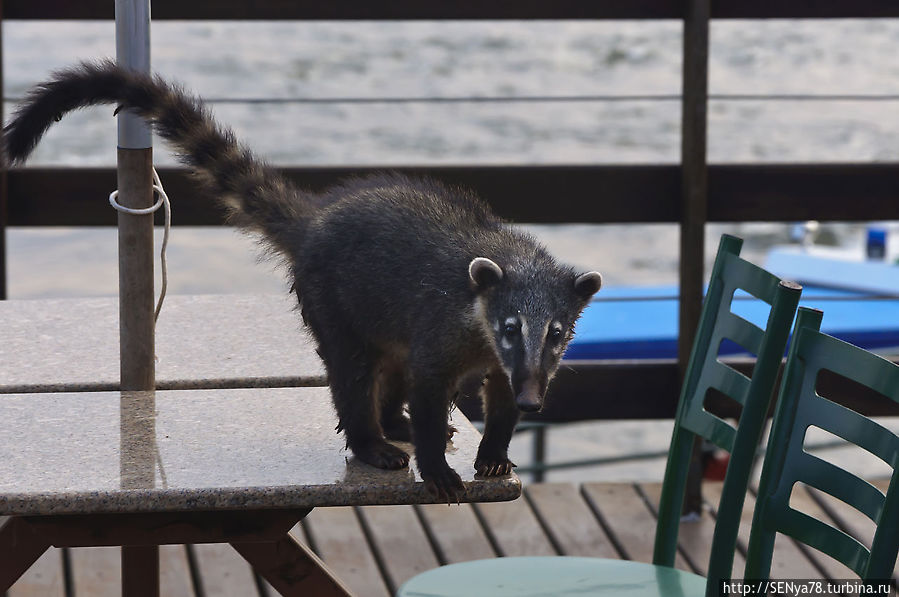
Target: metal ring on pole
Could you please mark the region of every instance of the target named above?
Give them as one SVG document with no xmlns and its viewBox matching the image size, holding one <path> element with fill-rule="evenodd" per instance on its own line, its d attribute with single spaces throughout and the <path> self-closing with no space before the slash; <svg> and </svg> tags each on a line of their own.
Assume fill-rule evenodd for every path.
<svg viewBox="0 0 899 597">
<path fill-rule="evenodd" d="M 154 185 L 153 190 L 157 192 L 159 198 L 153 206 L 146 208 L 130 208 L 120 205 L 117 201 L 118 189 L 111 192 L 109 196 L 109 202 L 113 208 L 119 211 L 133 215 L 146 215 L 154 213 L 162 206 L 163 206 L 167 198 L 160 186 Z"/>
<path fill-rule="evenodd" d="M 157 211 L 160 207 L 164 207 L 165 218 L 163 240 L 160 255 L 162 280 L 161 281 L 160 295 L 156 305 L 154 320 L 158 320 L 167 290 L 168 279 L 167 274 L 167 264 L 166 253 L 171 225 L 171 205 L 155 167 L 152 170 L 154 183 L 152 188 L 160 197 L 154 205 L 146 208 L 130 208 L 120 205 L 117 201 L 118 189 L 109 194 L 109 202 L 115 210 L 133 215 L 149 215 Z"/>
</svg>

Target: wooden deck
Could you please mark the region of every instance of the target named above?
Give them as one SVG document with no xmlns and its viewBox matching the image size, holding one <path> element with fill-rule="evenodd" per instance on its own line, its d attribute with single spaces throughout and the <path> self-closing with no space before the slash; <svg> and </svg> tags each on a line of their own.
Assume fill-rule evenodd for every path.
<svg viewBox="0 0 899 597">
<path fill-rule="evenodd" d="M 358 596 L 382 597 L 391 595 L 406 580 L 419 572 L 445 564 L 481 558 L 528 555 L 573 555 L 651 561 L 656 507 L 661 484 L 587 483 L 580 486 L 564 483 L 546 483 L 527 486 L 521 499 L 507 503 L 450 505 L 345 507 L 315 509 L 292 533 L 294 537 L 312 548 Z M 273 595 L 277 594 L 254 575 L 244 560 L 227 545 L 194 545 L 161 547 L 161 595 L 200 597 Z M 52 549 L 9 591 L 9 597 L 104 597 L 120 595 L 119 548 Z M 772 575 L 778 578 L 854 578 L 848 569 L 820 554 L 815 554 L 783 537 L 778 537 Z M 792 506 L 844 529 L 863 541 L 870 540 L 874 526 L 861 515 L 855 516 L 836 503 L 801 488 L 793 492 Z M 682 524 L 677 567 L 703 574 L 709 554 L 715 511 L 709 506 L 699 522 Z M 740 534 L 740 551 L 745 550 L 754 499 L 749 495 Z M 715 504 L 721 486 L 712 482 L 704 487 L 707 503 Z M 736 553 L 735 577 L 742 577 L 743 553 Z M 886 482 L 874 482 L 885 490 Z"/>
</svg>

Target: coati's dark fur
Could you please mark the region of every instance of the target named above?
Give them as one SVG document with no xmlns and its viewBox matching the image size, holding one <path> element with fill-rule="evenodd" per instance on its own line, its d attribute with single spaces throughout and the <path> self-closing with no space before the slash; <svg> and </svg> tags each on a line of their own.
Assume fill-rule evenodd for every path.
<svg viewBox="0 0 899 597">
<path fill-rule="evenodd" d="M 431 490 L 449 501 L 464 491 L 459 475 L 447 465 L 444 453 L 451 429 L 446 421 L 454 396 L 483 384 L 486 425 L 474 467 L 480 475 L 507 474 L 513 466 L 506 451 L 520 411 L 538 410 L 580 313 L 602 282 L 595 271 L 580 275 L 558 263 L 535 240 L 501 221 L 471 192 L 429 180 L 386 174 L 350 180 L 318 196 L 299 190 L 238 143 L 230 130 L 217 124 L 200 101 L 164 80 L 124 71 L 110 62 L 88 63 L 60 72 L 31 91 L 4 130 L 5 153 L 12 163 L 23 162 L 48 128 L 68 111 L 96 104 L 113 104 L 141 115 L 180 152 L 181 160 L 198 172 L 198 183 L 223 202 L 234 225 L 257 233 L 289 263 L 303 318 L 314 335 L 327 372 L 340 425 L 350 449 L 359 459 L 381 468 L 408 467 L 408 454 L 384 439 L 413 441 L 421 475 Z M 407 403 L 412 424 L 403 412 Z"/>
</svg>

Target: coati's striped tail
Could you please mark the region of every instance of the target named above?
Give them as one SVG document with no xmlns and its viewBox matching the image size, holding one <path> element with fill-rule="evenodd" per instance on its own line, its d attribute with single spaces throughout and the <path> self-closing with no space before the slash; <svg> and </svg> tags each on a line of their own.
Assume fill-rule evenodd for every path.
<svg viewBox="0 0 899 597">
<path fill-rule="evenodd" d="M 119 68 L 111 60 L 95 63 L 87 63 L 55 73 L 53 77 L 30 91 L 3 131 L 3 143 L 6 157 L 13 164 L 24 162 L 49 127 L 67 112 L 92 105 L 113 104 L 122 109 L 130 109 L 148 121 L 156 132 L 174 146 L 183 162 L 199 173 L 199 180 L 209 193 L 219 198 L 230 213 L 230 222 L 239 227 L 260 232 L 273 248 L 289 255 L 310 209 L 308 200 L 278 173 L 270 169 L 237 141 L 231 130 L 216 123 L 203 103 L 180 88 L 158 77 L 152 77 Z"/>
</svg>

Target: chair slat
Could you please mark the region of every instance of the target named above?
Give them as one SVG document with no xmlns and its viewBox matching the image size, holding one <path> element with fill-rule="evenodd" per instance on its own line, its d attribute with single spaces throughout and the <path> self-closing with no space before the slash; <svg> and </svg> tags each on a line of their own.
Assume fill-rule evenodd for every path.
<svg viewBox="0 0 899 597">
<path fill-rule="evenodd" d="M 864 576 L 864 568 L 867 562 L 869 552 L 859 541 L 842 531 L 804 513 L 786 506 L 782 508 L 770 509 L 768 514 L 779 531 L 843 563 L 860 576 Z"/>
<path fill-rule="evenodd" d="M 724 255 L 724 265 L 722 274 L 724 279 L 736 281 L 735 287 L 740 289 L 769 304 L 773 304 L 778 291 L 780 280 L 764 269 L 741 258 L 736 254 L 729 253 Z"/>
<path fill-rule="evenodd" d="M 728 311 L 720 315 L 716 329 L 719 338 L 726 338 L 736 343 L 753 354 L 757 354 L 764 341 L 764 331 L 755 325 Z"/>
<path fill-rule="evenodd" d="M 725 364 L 720 361 L 717 361 L 710 366 L 708 375 L 704 378 L 710 386 L 715 388 L 735 400 L 742 405 L 744 405 L 751 386 L 751 381 L 748 377 Z"/>
<path fill-rule="evenodd" d="M 826 493 L 809 486 L 798 484 L 794 489 L 790 499 L 790 506 L 795 509 L 845 532 L 860 542 L 870 551 L 874 525 L 865 515 L 850 507 L 840 500 Z M 820 553 L 813 549 L 804 546 L 807 553 L 824 569 L 826 577 L 832 579 L 846 579 L 854 576 L 854 572 L 844 564 L 835 559 Z M 867 525 L 866 532 L 857 532 L 861 529 L 846 528 L 843 515 L 855 515 Z M 800 543 L 788 537 L 782 537 L 800 546 Z M 778 563 L 776 556 L 771 569 Z"/>
<path fill-rule="evenodd" d="M 876 422 L 854 411 L 820 396 L 814 395 L 806 399 L 800 406 L 799 415 L 810 424 L 825 430 L 873 454 L 892 467 L 899 456 L 899 436 Z"/>
<path fill-rule="evenodd" d="M 728 423 L 716 416 L 704 410 L 691 412 L 683 418 L 683 427 L 694 433 L 701 436 L 718 447 L 729 452 L 733 451 L 733 447 L 736 436 L 736 430 Z"/>
<path fill-rule="evenodd" d="M 876 523 L 881 515 L 884 503 L 884 495 L 876 488 L 866 481 L 836 466 L 813 455 L 804 452 L 796 458 L 792 468 L 792 476 L 785 470 L 785 478 L 791 477 L 808 485 L 825 492 L 839 499 L 843 502 L 861 512 Z"/>
<path fill-rule="evenodd" d="M 777 556 L 772 567 L 772 578 L 782 579 L 793 578 L 816 578 L 821 575 L 818 570 L 793 541 L 786 537 L 782 537 L 783 541 L 779 541 L 776 547 Z M 742 550 L 744 550 L 749 538 L 751 526 L 752 515 L 755 503 L 752 493 L 747 493 L 741 516 L 738 535 Z M 703 494 L 717 517 L 717 504 L 721 501 L 722 487 L 721 482 L 705 482 L 703 486 Z M 742 557 L 735 561 L 735 570 L 740 570 L 743 563 Z"/>
<path fill-rule="evenodd" d="M 809 363 L 819 363 L 818 368 L 827 369 L 847 378 L 863 384 L 894 401 L 899 401 L 899 368 L 884 358 L 858 347 L 823 333 L 811 334 L 804 330 L 806 338 L 802 355 Z"/>
</svg>

